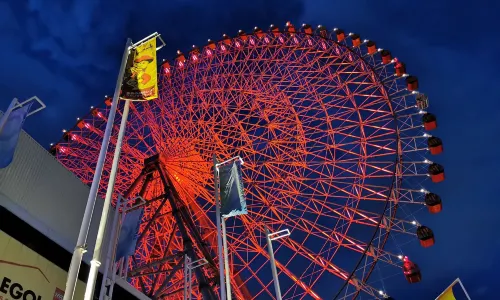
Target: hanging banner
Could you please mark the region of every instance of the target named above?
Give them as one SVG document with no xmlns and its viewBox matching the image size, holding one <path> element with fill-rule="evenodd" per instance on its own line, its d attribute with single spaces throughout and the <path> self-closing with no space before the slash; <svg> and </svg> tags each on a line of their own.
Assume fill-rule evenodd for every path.
<svg viewBox="0 0 500 300">
<path fill-rule="evenodd" d="M 128 58 L 122 85 L 121 94 L 120 98 L 136 101 L 146 101 L 158 98 L 157 66 L 156 47 L 156 37 L 154 37 L 131 50 Z"/>
<path fill-rule="evenodd" d="M 64 295 L 64 290 L 66 282 L 67 272 L 52 263 L 34 251 L 8 235 L 4 232 L 0 230 L 0 300 L 22 299 L 37 300 L 56 300 L 63 299 Z M 85 284 L 79 280 L 74 295 L 74 299 L 84 299 Z"/>
<path fill-rule="evenodd" d="M 220 190 L 221 208 L 221 215 L 226 218 L 244 214 L 247 214 L 246 200 L 244 195 L 244 191 L 241 168 L 241 164 L 239 160 L 237 160 L 229 164 L 223 165 L 219 167 Z"/>
<path fill-rule="evenodd" d="M 32 103 L 27 105 L 13 111 L 8 115 L 1 115 L 0 119 L 7 118 L 4 126 L 0 132 L 0 169 L 9 166 L 13 160 L 15 151 L 23 125 Z"/>
<path fill-rule="evenodd" d="M 470 298 L 467 293 L 463 285 L 460 280 L 460 279 L 457 278 L 445 291 L 436 298 L 436 300 L 470 300 Z"/>
<path fill-rule="evenodd" d="M 117 261 L 123 257 L 131 256 L 134 255 L 139 235 L 139 231 L 144 209 L 140 208 L 132 211 L 126 214 L 125 218 L 121 227 L 119 236 L 117 246 L 115 261 Z"/>
</svg>

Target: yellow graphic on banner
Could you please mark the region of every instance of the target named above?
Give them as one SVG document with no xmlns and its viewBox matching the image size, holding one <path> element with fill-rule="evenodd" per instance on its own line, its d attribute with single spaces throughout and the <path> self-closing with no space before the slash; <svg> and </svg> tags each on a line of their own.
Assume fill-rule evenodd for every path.
<svg viewBox="0 0 500 300">
<path fill-rule="evenodd" d="M 33 300 L 56 300 L 63 299 L 66 280 L 67 272 L 55 265 L 26 246 L 8 235 L 4 232 L 0 230 L 0 300 L 26 299 Z M 74 299 L 83 299 L 85 289 L 85 285 L 82 281 L 78 281 L 75 292 Z"/>
<path fill-rule="evenodd" d="M 136 101 L 143 101 L 152 100 L 158 98 L 157 62 L 156 53 L 156 36 L 131 50 L 127 61 L 126 70 L 123 80 L 121 94 L 121 98 Z"/>
<path fill-rule="evenodd" d="M 436 299 L 440 300 L 456 300 L 456 299 L 453 292 L 453 286 L 451 286 L 441 295 Z"/>
</svg>

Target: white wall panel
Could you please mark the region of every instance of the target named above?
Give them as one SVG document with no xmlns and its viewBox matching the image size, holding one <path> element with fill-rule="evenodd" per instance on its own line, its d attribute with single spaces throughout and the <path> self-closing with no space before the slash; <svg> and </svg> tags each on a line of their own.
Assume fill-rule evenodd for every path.
<svg viewBox="0 0 500 300">
<path fill-rule="evenodd" d="M 23 130 L 16 150 L 14 159 L 10 166 L 0 170 L 0 204 L 67 250 L 72 252 L 75 247 L 90 188 L 85 185 L 25 132 Z M 94 211 L 93 220 L 88 239 L 89 250 L 85 255 L 84 260 L 89 262 L 92 254 L 99 221 L 104 201 L 98 198 Z M 114 209 L 110 213 L 112 217 Z"/>
</svg>

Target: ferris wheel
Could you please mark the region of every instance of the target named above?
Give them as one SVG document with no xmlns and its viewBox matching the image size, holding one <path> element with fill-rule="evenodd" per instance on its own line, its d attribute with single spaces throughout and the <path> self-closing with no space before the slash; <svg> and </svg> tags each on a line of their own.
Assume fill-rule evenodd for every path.
<svg viewBox="0 0 500 300">
<path fill-rule="evenodd" d="M 207 263 L 196 270 L 194 295 L 202 299 L 218 293 L 217 244 L 214 201 L 213 154 L 221 161 L 237 156 L 244 159 L 243 177 L 249 214 L 227 220 L 227 237 L 233 298 L 242 299 L 275 299 L 266 243 L 265 225 L 273 232 L 288 229 L 291 235 L 274 242 L 274 253 L 283 299 L 321 299 L 388 298 L 389 292 L 368 282 L 378 263 L 391 266 L 411 283 L 421 281 L 421 270 L 403 252 L 386 249 L 391 237 L 419 240 L 423 248 L 434 245 L 434 232 L 415 219 L 415 213 L 423 209 L 436 214 L 442 210 L 441 197 L 431 191 L 432 184 L 444 180 L 444 167 L 429 159 L 443 151 L 443 141 L 427 132 L 437 128 L 436 116 L 426 111 L 429 98 L 419 91 L 418 77 L 407 74 L 406 65 L 370 40 L 364 40 L 357 34 L 304 24 L 300 29 L 288 22 L 283 31 L 273 24 L 267 32 L 256 27 L 251 35 L 241 31 L 235 37 L 223 36 L 222 40 L 193 48 L 186 54 L 179 52 L 173 61 L 164 61 L 161 67 L 159 99 L 149 102 L 131 103 L 115 191 L 127 197 L 140 196 L 147 201 L 135 254 L 130 263 L 130 282 L 138 289 L 155 299 L 182 299 L 184 272 L 178 268 L 187 246 L 199 258 L 205 258 Z M 79 120 L 49 151 L 87 185 L 91 182 L 111 102 L 107 97 L 104 103 Z M 108 156 L 103 173 L 100 193 L 104 194 L 111 163 Z M 114 147 L 117 138 L 111 139 L 110 148 Z M 113 131 L 118 131 L 118 117 Z"/>
</svg>

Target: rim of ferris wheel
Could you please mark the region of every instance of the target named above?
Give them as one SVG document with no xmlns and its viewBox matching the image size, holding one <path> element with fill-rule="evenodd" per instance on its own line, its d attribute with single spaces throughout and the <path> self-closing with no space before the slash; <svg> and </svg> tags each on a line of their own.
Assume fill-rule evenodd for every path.
<svg viewBox="0 0 500 300">
<path fill-rule="evenodd" d="M 387 50 L 383 50 L 379 48 L 377 53 L 367 58 L 367 60 L 356 65 L 357 68 L 361 68 L 363 72 L 367 73 L 366 76 L 372 75 L 372 79 L 380 83 L 389 77 L 393 77 L 393 81 L 386 84 L 393 86 L 388 86 L 384 83 L 384 91 L 388 94 L 384 94 L 384 99 L 388 97 L 392 103 L 393 102 L 401 107 L 396 107 L 395 113 L 406 111 L 411 108 L 415 107 L 413 97 L 420 93 L 412 89 L 416 89 L 415 82 L 408 82 L 403 89 L 402 84 L 408 76 L 393 76 L 395 71 L 390 68 L 395 61 Z M 228 50 L 234 50 L 238 48 L 237 41 L 241 47 L 242 42 L 238 36 L 232 40 L 215 42 L 210 43 L 204 47 L 202 53 L 198 57 L 198 61 L 193 58 L 186 60 L 185 56 L 182 61 L 174 59 L 174 63 L 171 68 L 167 61 L 161 65 L 166 67 L 161 72 L 165 81 L 170 82 L 177 72 L 182 75 L 184 70 L 190 70 L 204 58 L 209 60 L 218 50 L 221 55 L 233 54 Z M 342 30 L 336 30 L 335 32 L 327 36 L 325 40 L 318 39 L 322 34 L 316 34 L 317 47 L 312 48 L 322 48 L 325 52 L 326 48 L 322 44 L 331 46 L 331 53 L 336 54 L 337 60 L 350 61 L 353 66 L 353 58 L 357 60 L 367 56 L 363 56 L 363 48 L 357 47 L 353 48 L 349 42 L 351 38 L 346 36 Z M 348 208 L 346 214 L 352 215 L 359 219 L 355 223 L 377 227 L 374 234 L 380 231 L 384 228 L 395 230 L 404 230 L 399 224 L 410 224 L 403 218 L 399 219 L 394 215 L 388 215 L 381 218 L 382 222 L 375 222 L 375 218 L 376 214 L 365 214 L 369 211 L 358 211 Z M 285 47 L 277 48 L 285 42 L 285 38 L 290 37 L 284 32 L 280 32 L 278 28 L 274 28 L 269 32 L 258 32 L 248 36 L 248 47 L 252 47 L 257 42 L 263 45 L 270 45 L 281 51 L 289 49 L 293 50 L 289 44 Z M 391 203 L 390 208 L 392 208 L 395 202 L 402 203 L 424 203 L 420 200 L 413 200 L 415 189 L 409 188 L 397 182 L 396 189 L 401 190 L 401 194 L 397 193 L 393 196 L 391 195 L 384 201 Z M 411 176 L 416 176 L 412 178 L 425 180 L 423 176 L 430 176 L 427 170 L 420 169 L 410 172 L 410 168 L 407 168 L 406 165 L 413 168 L 419 166 L 419 163 L 409 162 L 400 162 L 396 171 L 396 177 L 402 180 Z M 403 141 L 404 149 L 400 150 L 403 147 L 396 148 L 397 153 L 404 155 L 409 155 L 414 147 L 422 156 L 428 153 L 420 153 L 429 150 L 428 147 L 417 148 L 417 146 L 409 146 L 408 141 L 412 141 L 419 142 L 419 135 L 411 136 L 407 134 L 402 136 L 397 136 L 397 141 Z M 419 131 L 425 127 L 416 119 L 407 121 L 397 118 L 397 130 L 408 130 Z M 360 277 L 360 290 L 372 295 L 374 291 L 377 295 L 379 289 L 375 289 L 366 283 L 366 282 L 373 270 L 374 263 L 365 271 L 358 271 L 363 273 L 363 277 Z M 55 152 L 59 160 L 66 161 L 66 166 L 70 169 L 78 171 L 76 167 L 71 167 L 71 161 L 77 158 L 68 155 L 67 148 L 60 145 L 55 145 Z M 373 196 L 377 198 L 372 200 L 382 201 L 382 199 L 376 195 L 385 194 L 385 190 L 379 190 L 379 186 L 367 186 L 369 192 L 371 189 Z M 294 280 L 296 284 L 304 289 L 304 291 L 315 298 L 319 298 L 308 286 L 299 280 Z M 335 276 L 345 278 L 349 273 L 343 270 L 337 271 L 333 267 L 326 270 Z M 349 242 L 349 246 L 354 246 L 365 247 L 372 246 L 360 241 Z M 307 42 L 307 36 L 299 32 L 296 36 L 302 41 Z M 386 239 L 384 237 L 381 242 L 373 245 L 378 248 L 383 249 Z M 136 121 L 135 125 L 140 126 L 140 122 L 153 122 L 150 117 L 146 120 L 141 121 L 142 119 Z M 430 120 L 429 128 L 424 128 L 431 131 L 435 125 L 435 120 Z M 84 145 L 76 143 L 79 141 L 72 141 L 70 146 L 80 147 L 84 147 Z M 353 248 L 355 250 L 368 258 L 369 254 L 364 251 L 359 251 Z M 227 42 L 232 43 L 233 40 L 235 49 L 228 47 Z M 259 47 L 249 48 L 249 51 L 259 51 Z M 318 260 L 312 260 L 310 263 L 317 264 L 321 262 Z M 239 292 L 246 293 L 244 285 Z M 357 267 L 355 267 L 351 274 L 358 272 Z M 296 41 L 291 39 L 287 42 L 296 43 Z M 340 220 L 344 220 L 344 216 L 340 215 Z M 301 251 L 306 251 L 309 249 L 301 248 Z M 313 53 L 305 51 L 306 55 Z M 94 150 L 85 148 L 84 150 L 89 151 Z M 133 158 L 135 153 L 129 153 Z M 377 71 L 376 77 L 372 72 Z M 307 164 L 303 168 L 310 168 Z M 381 57 L 383 62 L 379 65 Z M 390 150 L 395 151 L 391 145 Z M 308 252 L 300 252 L 304 255 Z M 337 34 L 337 39 L 335 40 L 335 34 Z M 369 259 L 377 259 L 378 262 L 378 257 L 373 258 Z M 298 228 L 301 230 L 308 230 L 306 229 Z M 95 118 L 90 117 L 93 121 Z M 142 135 L 139 131 L 137 134 Z M 339 48 L 342 52 L 338 52 Z M 59 143 L 64 143 L 64 140 Z M 392 223 L 395 222 L 395 227 Z M 381 257 L 382 261 L 385 258 Z M 212 245 L 216 244 L 212 242 Z"/>
</svg>

